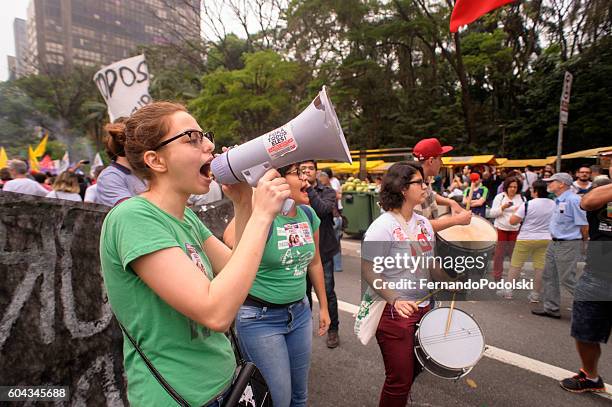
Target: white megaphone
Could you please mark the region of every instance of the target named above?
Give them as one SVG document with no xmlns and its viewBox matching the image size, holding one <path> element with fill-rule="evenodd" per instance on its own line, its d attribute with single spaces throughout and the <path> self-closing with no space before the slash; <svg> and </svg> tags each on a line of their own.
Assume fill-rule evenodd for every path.
<svg viewBox="0 0 612 407">
<path fill-rule="evenodd" d="M 328 159 L 352 163 L 351 156 L 341 127 L 325 86 L 317 96 L 301 114 L 286 124 L 255 139 L 251 140 L 216 157 L 211 164 L 211 169 L 217 181 L 223 184 L 232 184 L 245 181 L 255 188 L 259 179 L 271 168 L 279 168 L 302 161 Z M 282 213 L 286 214 L 294 204 L 293 200 L 288 199 L 283 206 Z"/>
</svg>

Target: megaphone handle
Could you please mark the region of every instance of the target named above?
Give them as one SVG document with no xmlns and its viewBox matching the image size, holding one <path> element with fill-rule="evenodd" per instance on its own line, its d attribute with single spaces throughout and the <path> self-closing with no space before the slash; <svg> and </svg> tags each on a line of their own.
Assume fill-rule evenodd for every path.
<svg viewBox="0 0 612 407">
<path fill-rule="evenodd" d="M 288 215 L 289 211 L 291 210 L 295 203 L 295 202 L 293 199 L 289 198 L 284 201 L 281 211 L 281 214 L 285 216 Z"/>
</svg>

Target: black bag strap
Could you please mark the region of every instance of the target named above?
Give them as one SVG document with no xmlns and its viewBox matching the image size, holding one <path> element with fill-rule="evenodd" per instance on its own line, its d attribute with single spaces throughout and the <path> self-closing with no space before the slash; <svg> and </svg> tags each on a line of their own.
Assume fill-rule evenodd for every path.
<svg viewBox="0 0 612 407">
<path fill-rule="evenodd" d="M 182 398 L 163 377 L 152 364 L 151 362 L 142 351 L 134 339 L 129 333 L 123 325 L 119 322 L 121 328 L 141 357 L 153 375 L 160 384 L 173 399 L 182 407 L 190 407 L 187 401 Z"/>
<path fill-rule="evenodd" d="M 525 201 L 524 205 L 525 209 L 525 214 L 523 218 L 519 227 L 519 233 L 522 228 L 524 224 L 527 217 L 527 214 L 529 201 Z"/>
</svg>

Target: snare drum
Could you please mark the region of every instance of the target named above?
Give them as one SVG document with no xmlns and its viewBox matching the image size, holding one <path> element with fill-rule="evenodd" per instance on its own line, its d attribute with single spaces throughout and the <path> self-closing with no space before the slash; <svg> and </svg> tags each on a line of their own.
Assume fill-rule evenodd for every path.
<svg viewBox="0 0 612 407">
<path fill-rule="evenodd" d="M 481 256 L 484 258 L 484 267 L 480 267 L 476 266 L 468 270 L 468 277 L 473 278 L 481 278 L 485 276 L 488 266 L 489 259 L 491 259 L 494 253 L 497 240 L 497 233 L 493 225 L 484 218 L 473 214 L 470 225 L 456 225 L 445 229 L 436 233 L 436 256 L 445 257 L 464 257 L 468 256 L 474 258 Z M 457 273 L 455 269 L 444 268 L 445 272 L 452 277 L 456 277 Z M 440 217 L 449 216 L 449 214 L 445 214 Z"/>
<path fill-rule="evenodd" d="M 477 322 L 469 315 L 461 310 L 454 308 L 452 312 L 452 318 L 449 333 L 445 335 L 446 326 L 450 308 L 446 307 L 433 309 L 423 316 L 418 325 L 418 329 L 415 333 L 415 344 L 414 351 L 419 362 L 429 372 L 441 378 L 448 379 L 458 379 L 469 373 L 481 358 L 485 349 L 485 343 L 484 336 Z"/>
</svg>

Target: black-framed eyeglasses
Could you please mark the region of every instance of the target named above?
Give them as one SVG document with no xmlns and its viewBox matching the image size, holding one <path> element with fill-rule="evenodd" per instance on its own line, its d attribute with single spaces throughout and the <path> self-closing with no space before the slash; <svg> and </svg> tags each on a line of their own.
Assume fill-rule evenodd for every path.
<svg viewBox="0 0 612 407">
<path fill-rule="evenodd" d="M 288 175 L 293 174 L 297 175 L 299 179 L 306 177 L 306 174 L 302 171 L 299 169 L 296 168 L 292 170 L 285 173 L 285 175 Z"/>
<path fill-rule="evenodd" d="M 423 179 L 419 179 L 421 180 L 416 180 L 410 181 L 406 184 L 409 185 L 414 184 L 418 184 L 422 187 L 427 185 L 427 182 Z"/>
<path fill-rule="evenodd" d="M 162 142 L 153 149 L 155 151 L 164 146 L 184 136 L 188 136 L 190 141 L 188 142 L 193 146 L 198 148 L 203 144 L 204 138 L 208 139 L 212 143 L 214 143 L 214 133 L 210 131 L 206 132 L 203 132 L 199 130 L 191 129 L 185 131 Z"/>
</svg>

